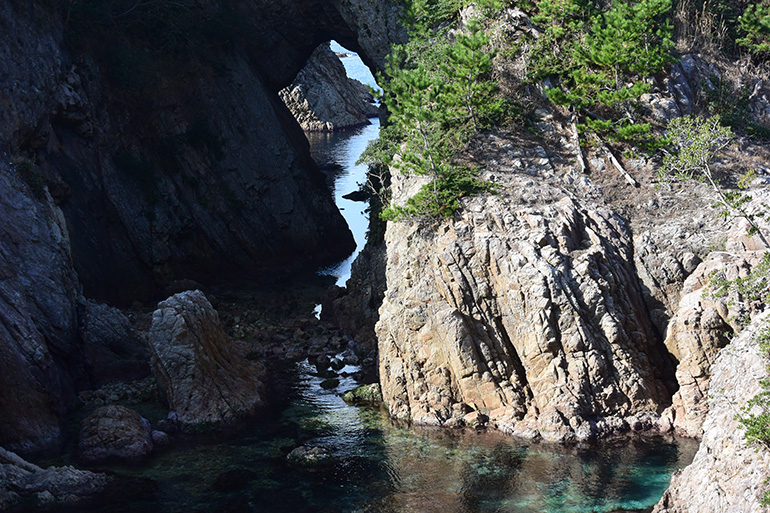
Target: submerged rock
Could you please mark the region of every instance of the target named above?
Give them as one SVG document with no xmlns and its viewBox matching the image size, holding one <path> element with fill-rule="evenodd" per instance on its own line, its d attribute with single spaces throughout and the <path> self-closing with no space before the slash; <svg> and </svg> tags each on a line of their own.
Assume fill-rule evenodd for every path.
<svg viewBox="0 0 770 513">
<path fill-rule="evenodd" d="M 301 446 L 291 451 L 287 457 L 287 460 L 291 463 L 309 467 L 325 466 L 332 464 L 334 460 L 330 451 L 324 448 L 316 447 Z"/>
<path fill-rule="evenodd" d="M 261 364 L 247 360 L 234 352 L 230 341 L 221 326 L 218 315 L 200 290 L 179 293 L 160 303 L 154 313 L 149 338 L 153 355 L 152 364 L 159 388 L 169 407 L 169 419 L 174 421 L 182 430 L 208 429 L 230 424 L 240 417 L 253 413 L 263 402 L 262 396 L 264 368 Z"/>
<path fill-rule="evenodd" d="M 375 404 L 382 403 L 383 400 L 381 390 L 379 383 L 373 383 L 371 384 L 363 385 L 356 388 L 345 393 L 341 396 L 344 401 L 349 404 L 353 404 L 370 403 Z"/>
<path fill-rule="evenodd" d="M 154 447 L 153 440 L 153 431 L 150 423 L 136 412 L 128 408 L 121 406 L 112 405 L 99 408 L 86 418 L 81 424 L 78 446 L 78 458 L 81 463 L 88 465 L 96 465 L 114 460 L 136 463 L 151 453 Z"/>
</svg>

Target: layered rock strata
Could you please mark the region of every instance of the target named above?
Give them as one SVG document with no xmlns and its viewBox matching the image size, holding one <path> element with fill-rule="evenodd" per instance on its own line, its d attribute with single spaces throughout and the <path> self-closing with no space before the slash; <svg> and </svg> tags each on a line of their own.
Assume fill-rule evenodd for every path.
<svg viewBox="0 0 770 513">
<path fill-rule="evenodd" d="M 331 131 L 354 127 L 370 123 L 368 119 L 378 115 L 378 109 L 372 96 L 361 82 L 348 78 L 343 64 L 327 44 L 323 44 L 314 51 L 307 64 L 297 76 L 290 86 L 280 91 L 280 96 L 304 131 Z"/>
<path fill-rule="evenodd" d="M 723 350 L 718 355 L 711 370 L 710 390 L 708 394 L 708 412 L 704 425 L 701 445 L 691 465 L 673 475 L 670 487 L 653 511 L 657 513 L 712 513 L 732 511 L 748 513 L 766 511 L 759 502 L 767 488 L 766 480 L 770 462 L 770 453 L 766 450 L 749 445 L 745 438 L 745 432 L 736 419 L 736 415 L 749 399 L 761 391 L 759 381 L 767 378 L 767 358 L 760 355 L 756 338 L 758 330 L 767 329 L 770 316 L 766 315 L 758 318 Z"/>
<path fill-rule="evenodd" d="M 248 361 L 234 352 L 231 342 L 223 330 L 217 313 L 201 291 L 190 291 L 177 294 L 159 304 L 154 314 L 149 338 L 153 354 L 152 365 L 160 391 L 169 407 L 169 420 L 183 430 L 200 430 L 231 424 L 240 417 L 253 413 L 263 402 L 262 397 L 264 366 Z"/>
<path fill-rule="evenodd" d="M 626 429 L 671 428 L 657 416 L 669 402 L 675 384 L 665 348 L 657 341 L 633 264 L 633 247 L 629 228 L 616 214 L 591 201 L 577 202 L 544 180 L 536 185 L 522 173 L 510 174 L 497 169 L 493 172 L 503 192 L 467 200 L 459 216 L 435 226 L 418 222 L 389 223 L 385 237 L 387 248 L 387 290 L 376 328 L 380 354 L 380 375 L 385 401 L 392 415 L 425 424 L 450 425 L 486 417 L 501 430 L 517 435 L 555 440 L 588 439 Z M 414 186 L 394 184 L 396 202 L 414 192 Z"/>
</svg>

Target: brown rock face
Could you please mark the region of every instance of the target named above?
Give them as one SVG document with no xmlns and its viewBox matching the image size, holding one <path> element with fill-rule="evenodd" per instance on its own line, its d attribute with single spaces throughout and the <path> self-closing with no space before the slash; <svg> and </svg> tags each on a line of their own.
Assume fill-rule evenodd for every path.
<svg viewBox="0 0 770 513">
<path fill-rule="evenodd" d="M 692 464 L 674 475 L 670 487 L 653 511 L 657 513 L 718 513 L 727 512 L 758 513 L 766 510 L 759 502 L 766 488 L 767 471 L 770 466 L 770 455 L 767 450 L 749 446 L 744 438 L 744 430 L 735 419 L 735 415 L 746 402 L 760 391 L 759 381 L 767 377 L 767 361 L 758 352 L 758 345 L 755 339 L 758 330 L 767 327 L 770 317 L 765 315 L 757 319 L 723 350 L 716 359 L 712 368 L 708 398 L 708 412 L 702 425 L 702 442 Z"/>
<path fill-rule="evenodd" d="M 167 401 L 170 412 L 169 419 L 176 422 L 182 430 L 205 429 L 231 423 L 240 417 L 254 412 L 262 403 L 261 392 L 264 369 L 261 365 L 250 362 L 233 352 L 230 341 L 222 329 L 218 315 L 201 291 L 189 291 L 177 294 L 159 304 L 154 314 L 149 338 L 153 354 L 152 365 L 161 392 Z"/>
<path fill-rule="evenodd" d="M 452 424 L 480 413 L 505 432 L 554 440 L 587 439 L 618 430 L 654 426 L 656 416 L 671 400 L 665 383 L 673 374 L 664 349 L 655 338 L 632 262 L 632 244 L 627 226 L 609 211 L 587 201 L 580 205 L 567 197 L 549 204 L 518 206 L 510 195 L 476 197 L 467 203 L 460 218 L 430 228 L 409 222 L 390 223 L 387 230 L 387 290 L 376 329 L 380 345 L 380 373 L 385 401 L 394 416 L 428 424 Z M 544 184 L 538 194 L 547 192 Z"/>
<path fill-rule="evenodd" d="M 87 465 L 93 465 L 102 463 L 112 460 L 121 460 L 135 463 L 147 456 L 153 449 L 153 443 L 151 437 L 152 432 L 150 423 L 136 412 L 128 408 L 121 406 L 112 405 L 99 408 L 86 418 L 81 424 L 78 446 L 78 457 L 80 462 Z"/>
<path fill-rule="evenodd" d="M 700 437 L 702 425 L 708 411 L 707 399 L 713 364 L 721 349 L 725 347 L 734 333 L 734 328 L 730 323 L 735 313 L 730 311 L 728 298 L 716 298 L 711 295 L 713 290 L 706 286 L 712 273 L 719 271 L 729 280 L 745 276 L 759 260 L 759 255 L 750 253 L 732 254 L 720 252 L 710 255 L 685 282 L 679 306 L 669 324 L 665 343 L 670 352 L 678 361 L 676 376 L 679 388 L 673 398 L 672 410 L 677 431 L 688 436 Z"/>
</svg>

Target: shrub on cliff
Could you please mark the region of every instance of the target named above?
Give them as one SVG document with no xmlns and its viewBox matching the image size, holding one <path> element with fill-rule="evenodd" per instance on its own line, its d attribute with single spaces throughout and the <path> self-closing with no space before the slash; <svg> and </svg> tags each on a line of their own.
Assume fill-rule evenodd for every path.
<svg viewBox="0 0 770 513">
<path fill-rule="evenodd" d="M 362 159 L 371 164 L 385 164 L 405 174 L 429 175 L 432 180 L 404 205 L 386 207 L 381 215 L 385 219 L 398 219 L 408 217 L 449 217 L 459 208 L 458 198 L 484 189 L 485 185 L 476 178 L 473 170 L 458 164 L 455 157 L 473 135 L 490 124 L 490 120 L 502 108 L 496 94 L 496 86 L 490 76 L 494 54 L 489 47 L 489 39 L 479 20 L 471 20 L 463 30 L 452 37 L 446 27 L 434 29 L 426 25 L 426 19 L 436 21 L 421 15 L 425 1 L 416 1 L 407 10 L 412 29 L 411 42 L 393 48 L 386 67 L 387 79 L 380 78 L 384 91 L 381 99 L 390 114 L 389 125 L 381 132 L 381 141 L 369 147 Z"/>
<path fill-rule="evenodd" d="M 578 128 L 619 140 L 650 144 L 649 125 L 637 123 L 632 103 L 650 89 L 644 78 L 662 71 L 673 59 L 671 52 L 673 27 L 670 21 L 671 0 L 614 0 L 607 9 L 602 9 L 602 3 L 592 0 L 540 0 L 532 20 L 542 28 L 543 34 L 534 41 L 531 56 L 530 78 L 534 80 L 550 79 L 554 85 L 545 92 L 550 100 L 573 111 L 580 122 Z"/>
</svg>

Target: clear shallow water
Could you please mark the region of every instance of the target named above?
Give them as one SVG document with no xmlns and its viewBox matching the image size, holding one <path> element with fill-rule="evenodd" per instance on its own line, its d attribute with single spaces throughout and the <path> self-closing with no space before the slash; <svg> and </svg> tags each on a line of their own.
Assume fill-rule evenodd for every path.
<svg viewBox="0 0 770 513">
<path fill-rule="evenodd" d="M 608 512 L 649 508 L 660 499 L 672 472 L 690 462 L 698 445 L 692 441 L 661 438 L 627 439 L 568 447 L 548 444 L 522 443 L 495 433 L 406 428 L 392 424 L 380 409 L 349 407 L 336 395 L 357 385 L 351 377 L 342 377 L 338 390 L 330 391 L 320 388 L 322 378 L 312 375 L 313 367 L 302 361 L 287 371 L 277 407 L 267 411 L 236 435 L 226 439 L 190 441 L 158 454 L 141 467 L 116 469 L 120 476 L 145 479 L 137 485 L 125 487 L 126 496 L 86 511 L 105 512 L 150 511 L 157 513 L 201 511 L 280 512 L 490 513 L 494 512 L 537 513 Z M 336 458 L 333 465 L 316 470 L 287 464 L 287 453 L 301 444 L 328 448 Z M 357 369 L 350 366 L 342 371 L 353 372 Z"/>
<path fill-rule="evenodd" d="M 313 158 L 324 168 L 335 170 L 332 187 L 335 201 L 352 232 L 357 246 L 355 251 L 346 259 L 320 272 L 337 277 L 337 285 L 344 286 L 350 276 L 351 264 L 365 244 L 369 220 L 367 202 L 353 201 L 342 197 L 359 190 L 366 181 L 367 165 L 356 165 L 357 160 L 370 141 L 376 139 L 379 134 L 379 119 L 372 118 L 369 125 L 355 129 L 330 133 L 307 133 Z M 348 76 L 379 90 L 374 78 L 371 73 L 358 56 L 332 41 L 331 47 L 334 52 L 343 52 L 348 55 L 340 58 L 347 71 Z"/>
</svg>

